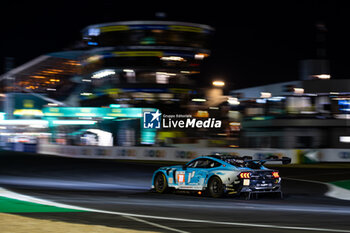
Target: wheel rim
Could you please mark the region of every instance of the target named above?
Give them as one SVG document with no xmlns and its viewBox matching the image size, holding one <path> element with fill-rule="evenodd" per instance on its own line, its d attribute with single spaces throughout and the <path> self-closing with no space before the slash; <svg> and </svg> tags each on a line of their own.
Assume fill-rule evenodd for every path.
<svg viewBox="0 0 350 233">
<path fill-rule="evenodd" d="M 156 181 L 156 190 L 158 191 L 162 191 L 164 188 L 164 177 L 162 175 L 158 175 Z"/>
<path fill-rule="evenodd" d="M 217 193 L 216 194 L 221 192 L 221 188 L 220 183 L 218 180 L 214 180 L 212 183 L 212 189 L 213 193 Z"/>
</svg>

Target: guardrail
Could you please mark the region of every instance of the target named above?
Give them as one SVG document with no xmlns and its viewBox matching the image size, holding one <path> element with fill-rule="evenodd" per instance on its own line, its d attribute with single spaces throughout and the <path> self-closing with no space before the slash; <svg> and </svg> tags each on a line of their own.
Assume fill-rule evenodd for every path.
<svg viewBox="0 0 350 233">
<path fill-rule="evenodd" d="M 208 155 L 217 153 L 244 156 L 252 156 L 253 159 L 264 159 L 270 156 L 276 156 L 280 158 L 285 157 L 291 158 L 291 163 L 298 164 L 307 163 L 330 162 L 350 162 L 350 149 L 327 148 L 315 149 L 288 149 L 266 148 L 254 148 L 250 149 L 244 148 L 210 148 L 212 147 L 204 148 L 154 147 L 112 147 L 90 146 L 80 146 L 49 144 L 42 144 L 8 143 L 5 145 L 1 145 L 2 149 L 13 151 L 18 151 L 52 155 L 75 158 L 98 159 L 122 159 L 127 160 L 174 161 L 185 162 L 202 155 Z"/>
</svg>

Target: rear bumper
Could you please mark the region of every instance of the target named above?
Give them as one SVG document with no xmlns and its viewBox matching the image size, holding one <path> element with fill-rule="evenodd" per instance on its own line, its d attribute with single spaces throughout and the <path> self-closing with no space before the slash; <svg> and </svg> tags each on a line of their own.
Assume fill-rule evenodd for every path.
<svg viewBox="0 0 350 233">
<path fill-rule="evenodd" d="M 241 180 L 238 184 L 234 185 L 229 185 L 238 193 L 246 192 L 251 193 L 262 193 L 277 192 L 281 192 L 281 179 L 279 178 L 277 179 L 271 179 L 265 180 L 267 179 L 259 180 L 249 179 L 249 184 L 243 180 Z"/>
<path fill-rule="evenodd" d="M 262 188 L 258 187 L 241 187 L 243 188 L 239 191 L 242 192 L 259 193 L 266 193 L 277 192 L 281 192 L 281 188 L 280 185 L 275 185 L 277 186 L 270 187 L 266 187 Z"/>
</svg>

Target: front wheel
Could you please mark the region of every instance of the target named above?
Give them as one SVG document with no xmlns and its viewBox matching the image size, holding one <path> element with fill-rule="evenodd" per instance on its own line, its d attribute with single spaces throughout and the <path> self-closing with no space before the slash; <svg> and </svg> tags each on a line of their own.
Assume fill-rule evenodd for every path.
<svg viewBox="0 0 350 233">
<path fill-rule="evenodd" d="M 157 174 L 154 180 L 154 184 L 155 190 L 157 193 L 165 193 L 167 192 L 169 188 L 168 187 L 167 181 L 165 175 L 162 173 L 158 173 L 160 174 Z"/>
<path fill-rule="evenodd" d="M 208 187 L 208 194 L 213 197 L 215 198 L 223 196 L 224 192 L 224 187 L 222 182 L 220 178 L 215 176 L 209 180 Z"/>
</svg>

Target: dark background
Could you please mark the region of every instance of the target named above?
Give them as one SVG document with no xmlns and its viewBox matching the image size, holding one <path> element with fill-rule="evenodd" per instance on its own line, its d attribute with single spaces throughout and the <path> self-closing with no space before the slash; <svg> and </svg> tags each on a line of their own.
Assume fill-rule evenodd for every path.
<svg viewBox="0 0 350 233">
<path fill-rule="evenodd" d="M 72 1 L 18 2 L 3 3 L 1 7 L 1 21 L 0 74 L 5 71 L 4 57 L 14 57 L 15 66 L 20 65 L 42 54 L 62 50 L 75 44 L 80 38 L 80 30 L 90 24 L 127 20 L 156 20 L 155 12 L 165 12 L 167 16 L 161 20 L 184 21 L 212 25 L 216 30 L 212 44 L 212 56 L 204 62 L 202 69 L 202 78 L 208 83 L 214 79 L 223 79 L 233 89 L 271 83 L 298 79 L 299 60 L 316 58 L 316 29 L 315 24 L 320 22 L 325 24 L 327 28 L 327 56 L 331 61 L 331 72 L 332 78 L 350 78 L 349 64 L 350 40 L 349 28 L 350 22 L 350 10 L 345 1 L 229 1 L 163 1 L 158 3 L 149 1 L 109 1 L 105 0 L 91 1 Z"/>
</svg>

